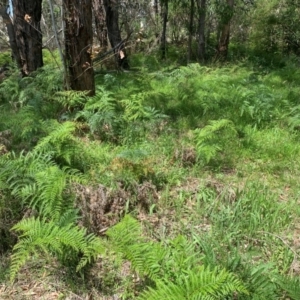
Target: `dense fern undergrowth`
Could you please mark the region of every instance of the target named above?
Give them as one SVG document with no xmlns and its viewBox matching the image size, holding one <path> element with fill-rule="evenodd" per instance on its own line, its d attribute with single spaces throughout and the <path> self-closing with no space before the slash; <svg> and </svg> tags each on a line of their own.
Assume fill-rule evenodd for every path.
<svg viewBox="0 0 300 300">
<path fill-rule="evenodd" d="M 264 66 L 245 61 L 224 66 L 202 66 L 195 64 L 180 67 L 160 66 L 154 55 L 144 59 L 136 55 L 131 64 L 139 66 L 134 72 L 124 73 L 107 72 L 96 76 L 97 92 L 94 97 L 87 97 L 85 93 L 63 91 L 61 71 L 51 62 L 31 77 L 20 78 L 12 66 L 8 76 L 0 85 L 0 254 L 0 289 L 4 295 L 7 289 L 2 287 L 21 285 L 27 270 L 31 272 L 31 281 L 37 280 L 39 274 L 53 268 L 53 275 L 63 271 L 63 278 L 55 287 L 62 299 L 75 294 L 82 297 L 89 295 L 97 299 L 112 297 L 126 299 L 300 299 L 300 230 L 299 225 L 300 126 L 300 73 L 296 60 L 286 59 L 280 67 Z"/>
</svg>

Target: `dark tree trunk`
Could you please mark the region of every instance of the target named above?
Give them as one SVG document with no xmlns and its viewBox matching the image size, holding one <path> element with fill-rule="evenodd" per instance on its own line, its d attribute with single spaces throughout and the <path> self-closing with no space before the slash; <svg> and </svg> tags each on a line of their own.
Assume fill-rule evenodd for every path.
<svg viewBox="0 0 300 300">
<path fill-rule="evenodd" d="M 10 18 L 6 11 L 6 7 L 4 6 L 2 7 L 0 7 L 0 15 L 2 16 L 3 20 L 6 25 L 8 35 L 9 39 L 9 43 L 12 51 L 12 56 L 17 65 L 20 70 L 22 67 L 21 58 L 18 49 L 17 45 L 16 40 L 15 34 L 14 27 Z"/>
<path fill-rule="evenodd" d="M 119 18 L 117 1 L 109 0 L 103 0 L 103 2 L 106 14 L 106 22 L 108 33 L 108 37 L 112 48 L 113 48 L 116 60 L 117 60 L 118 67 L 125 69 L 129 69 L 128 57 L 127 56 L 125 49 L 124 41 L 122 41 L 121 34 L 119 26 Z"/>
<path fill-rule="evenodd" d="M 103 4 L 103 0 L 92 0 L 93 2 L 93 8 L 95 23 L 96 30 L 98 39 L 100 44 L 101 52 L 106 52 L 108 47 L 107 30 L 106 23 L 105 12 Z"/>
<path fill-rule="evenodd" d="M 155 14 L 156 15 L 158 15 L 158 0 L 154 0 L 153 7 Z"/>
<path fill-rule="evenodd" d="M 192 40 L 194 28 L 194 16 L 195 4 L 195 0 L 190 0 L 191 4 L 190 7 L 190 11 L 189 28 L 188 45 L 187 62 L 188 63 L 190 63 L 191 58 L 192 54 Z"/>
<path fill-rule="evenodd" d="M 165 59 L 166 57 L 167 43 L 166 38 L 166 34 L 168 18 L 168 0 L 161 0 L 161 7 L 162 23 L 162 27 L 161 44 L 161 48 L 160 46 L 161 51 L 161 55 L 162 59 Z"/>
<path fill-rule="evenodd" d="M 24 76 L 28 75 L 32 72 L 43 66 L 42 47 L 42 35 L 40 27 L 41 14 L 42 6 L 42 0 L 28 0 L 24 1 L 20 0 L 13 0 L 13 17 L 15 34 L 17 47 L 19 51 L 21 59 L 21 69 Z"/>
<path fill-rule="evenodd" d="M 206 12 L 206 0 L 198 0 L 199 18 L 198 40 L 198 59 L 200 63 L 203 63 L 205 60 L 205 50 L 206 52 L 205 45 L 205 32 Z"/>
<path fill-rule="evenodd" d="M 233 14 L 234 0 L 227 0 L 227 6 L 223 17 L 222 15 L 221 30 L 220 37 L 219 37 L 217 49 L 217 59 L 224 60 L 227 58 L 229 42 L 230 34 L 230 22 Z"/>
<path fill-rule="evenodd" d="M 94 74 L 91 56 L 93 40 L 92 21 L 92 4 L 91 0 L 64 0 L 64 10 L 65 14 L 64 18 L 65 22 L 65 36 L 66 58 L 69 78 L 68 83 L 71 89 L 81 91 L 89 91 L 89 95 L 94 95 L 95 91 Z"/>
</svg>

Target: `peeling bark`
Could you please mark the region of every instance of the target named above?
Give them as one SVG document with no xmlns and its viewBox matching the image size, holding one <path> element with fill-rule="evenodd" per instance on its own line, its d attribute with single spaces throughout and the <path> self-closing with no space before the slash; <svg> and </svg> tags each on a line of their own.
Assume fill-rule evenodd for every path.
<svg viewBox="0 0 300 300">
<path fill-rule="evenodd" d="M 128 69 L 129 69 L 129 66 L 127 54 L 125 48 L 124 41 L 122 41 L 121 34 L 119 26 L 119 21 L 118 6 L 117 4 L 118 0 L 114 1 L 115 0 L 103 0 L 103 2 L 106 14 L 106 23 L 108 32 L 108 36 L 111 46 L 114 50 L 115 57 L 119 68 Z"/>
<path fill-rule="evenodd" d="M 100 44 L 101 52 L 106 52 L 108 47 L 107 30 L 106 23 L 104 6 L 103 5 L 103 0 L 92 0 L 93 4 L 93 8 L 95 23 L 96 30 L 98 39 Z"/>
<path fill-rule="evenodd" d="M 71 89 L 81 91 L 89 91 L 89 95 L 93 95 L 95 93 L 94 72 L 91 59 L 93 39 L 92 24 L 92 4 L 91 0 L 64 0 L 64 10 L 65 14 L 64 18 L 65 22 L 65 38 L 66 58 L 69 78 L 68 82 Z"/>
<path fill-rule="evenodd" d="M 16 40 L 16 44 L 20 55 L 21 61 L 21 70 L 24 76 L 28 75 L 32 72 L 43 66 L 42 47 L 42 35 L 40 27 L 41 14 L 42 4 L 42 0 L 28 0 L 24 1 L 18 0 L 14 0 L 13 3 L 14 14 L 13 19 Z"/>
</svg>

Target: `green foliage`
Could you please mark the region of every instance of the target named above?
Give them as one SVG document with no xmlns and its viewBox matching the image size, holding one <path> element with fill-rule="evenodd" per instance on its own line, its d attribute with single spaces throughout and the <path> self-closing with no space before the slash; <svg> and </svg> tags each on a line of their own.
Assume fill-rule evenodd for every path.
<svg viewBox="0 0 300 300">
<path fill-rule="evenodd" d="M 181 280 L 176 282 L 166 282 L 163 280 L 156 282 L 156 288 L 150 288 L 139 297 L 139 299 L 149 299 L 153 300 L 166 299 L 202 299 L 204 300 L 223 299 L 234 294 L 247 294 L 247 291 L 241 282 L 232 274 L 223 269 L 223 270 L 216 269 L 212 270 L 202 267 L 192 270 L 187 270 L 185 274 Z"/>
<path fill-rule="evenodd" d="M 140 120 L 147 120 L 149 121 L 164 117 L 166 117 L 154 108 L 152 107 L 145 106 L 144 101 L 145 103 L 145 99 L 152 95 L 150 94 L 152 93 L 145 92 L 147 93 L 144 92 L 140 93 L 136 93 L 130 96 L 129 99 L 125 99 L 121 101 L 121 103 L 124 107 L 124 119 L 129 122 L 131 121 Z"/>
<path fill-rule="evenodd" d="M 80 141 L 74 134 L 76 130 L 76 123 L 68 121 L 63 123 L 59 123 L 54 120 L 46 121 L 41 127 L 46 131 L 47 135 L 41 139 L 39 141 L 35 147 L 33 152 L 40 153 L 45 153 L 49 154 L 54 157 L 55 160 L 63 165 L 77 165 L 81 163 L 84 155 L 84 146 Z"/>
<path fill-rule="evenodd" d="M 0 55 L 0 66 L 4 65 L 5 64 L 10 62 L 11 60 L 11 56 L 9 52 L 1 52 Z"/>
<path fill-rule="evenodd" d="M 138 58 L 143 64 L 143 71 L 97 76 L 100 86 L 94 97 L 88 97 L 82 92 L 62 91 L 60 71 L 49 66 L 27 78 L 21 79 L 15 73 L 1 84 L 0 148 L 0 252 L 13 248 L 11 278 L 15 277 L 20 268 L 35 254 L 57 259 L 74 273 L 84 271 L 101 255 L 103 259 L 94 264 L 96 274 L 106 272 L 98 281 L 85 276 L 83 280 L 89 287 L 113 294 L 121 293 L 124 298 L 159 299 L 165 298 L 196 299 L 278 299 L 284 297 L 298 299 L 299 283 L 295 276 L 287 277 L 292 271 L 292 262 L 297 259 L 293 237 L 295 224 L 300 214 L 297 203 L 299 168 L 299 74 L 297 57 L 283 59 L 285 66 L 274 70 L 260 56 L 253 64 L 246 61 L 220 68 L 195 64 L 181 67 L 169 66 L 158 71 L 158 59 L 151 55 Z M 143 232 L 138 222 L 127 215 L 122 222 L 107 230 L 108 239 L 99 239 L 85 232 L 79 213 L 85 209 L 96 214 L 103 210 L 104 217 L 99 226 L 101 234 L 126 211 L 133 210 L 146 224 Z M 128 269 L 128 261 L 139 280 L 117 268 L 122 262 L 121 257 L 125 263 L 121 266 Z M 155 204 L 141 211 L 142 199 L 155 199 Z M 177 46 L 172 49 L 172 55 L 186 51 Z M 277 16 L 268 26 L 276 26 Z M 233 28 L 237 17 L 236 13 L 232 20 Z M 13 234 L 8 230 L 14 226 Z M 108 255 L 104 255 L 104 245 Z"/>
<path fill-rule="evenodd" d="M 194 250 L 194 246 L 181 236 L 168 244 L 148 242 L 142 237 L 139 225 L 137 221 L 127 215 L 120 223 L 108 231 L 107 234 L 124 257 L 130 261 L 134 269 L 142 275 L 146 275 L 155 282 L 155 287 L 150 287 L 140 295 L 139 299 L 161 299 L 164 297 L 175 299 L 217 299 L 231 295 L 233 293 L 238 293 L 242 294 L 247 292 L 242 283 L 232 274 L 223 269 L 217 269 L 211 270 L 208 268 L 196 266 L 201 262 L 201 256 Z"/>
<path fill-rule="evenodd" d="M 258 231 L 272 232 L 283 228 L 289 225 L 291 210 L 291 206 L 285 204 L 277 203 L 275 197 L 270 191 L 260 184 L 256 183 L 257 184 L 248 184 L 242 192 L 237 192 L 235 202 L 231 203 L 230 199 L 222 201 L 216 203 L 211 216 L 214 220 L 214 224 L 218 227 L 220 231 L 229 232 L 234 232 L 236 239 L 240 234 L 240 238 L 245 235 L 249 237 L 255 237 Z"/>
<path fill-rule="evenodd" d="M 288 297 L 289 297 L 292 299 L 296 299 L 299 297 L 300 293 L 300 282 L 299 278 L 295 277 L 296 278 L 290 277 L 279 277 L 277 281 L 277 283 L 283 291 L 285 291 Z"/>
<path fill-rule="evenodd" d="M 230 120 L 222 119 L 223 120 L 211 121 L 210 124 L 201 129 L 194 130 L 195 135 L 196 147 L 197 152 L 199 157 L 203 157 L 207 164 L 208 163 L 217 156 L 218 153 L 227 149 L 227 152 L 232 146 L 232 141 L 237 138 L 237 133 L 234 124 Z M 230 148 L 228 146 L 230 142 Z"/>
<path fill-rule="evenodd" d="M 125 140 L 134 140 L 133 135 L 134 128 L 140 128 L 137 133 L 137 138 L 139 134 L 144 134 L 147 127 L 146 123 L 149 122 L 153 123 L 167 117 L 151 106 L 150 107 L 145 104 L 145 99 L 149 97 L 152 93 L 136 93 L 118 102 L 111 92 L 102 87 L 97 89 L 97 92 L 95 96 L 88 99 L 83 110 L 77 113 L 76 118 L 78 120 L 85 120 L 89 126 L 92 133 L 100 136 L 101 139 L 107 139 L 116 142 L 123 136 Z M 131 137 L 127 137 L 128 134 Z"/>
<path fill-rule="evenodd" d="M 246 285 L 248 288 L 250 293 L 249 297 L 244 298 L 246 299 L 254 299 L 258 300 L 269 299 L 277 299 L 278 288 L 276 284 L 276 277 L 277 275 L 272 265 L 266 264 L 260 264 L 260 265 L 248 268 L 245 272 L 245 277 Z"/>
<path fill-rule="evenodd" d="M 22 203 L 27 205 L 36 210 L 44 217 L 50 217 L 54 220 L 58 220 L 64 213 L 73 207 L 73 203 L 71 193 L 66 191 L 73 182 L 79 182 L 82 180 L 82 176 L 76 171 L 68 168 L 61 169 L 51 161 L 51 156 L 30 153 L 26 155 L 21 154 L 19 157 L 3 157 L 0 161 L 1 168 L 0 177 L 0 181 L 6 182 L 7 187 L 13 196 L 22 201 Z"/>
<path fill-rule="evenodd" d="M 104 253 L 105 250 L 99 239 L 92 235 L 87 235 L 86 230 L 73 225 L 73 223 L 69 222 L 63 226 L 59 226 L 58 223 L 44 219 L 28 218 L 30 219 L 24 219 L 15 225 L 12 229 L 21 233 L 18 243 L 14 246 L 13 253 L 11 257 L 10 278 L 12 282 L 21 268 L 31 256 L 38 253 L 43 254 L 54 254 L 64 263 L 68 262 L 69 264 L 71 259 L 77 256 L 77 272 L 81 269 L 100 253 Z M 80 259 L 80 253 L 83 257 Z"/>
<path fill-rule="evenodd" d="M 78 120 L 82 119 L 87 122 L 90 128 L 91 132 L 100 135 L 101 138 L 105 138 L 112 139 L 119 134 L 120 128 L 123 123 L 122 117 L 120 113 L 120 108 L 115 98 L 112 97 L 112 93 L 104 89 L 99 87 L 96 92 L 95 96 L 88 98 L 83 110 L 77 113 L 76 118 Z"/>
<path fill-rule="evenodd" d="M 1 98 L 0 99 L 2 99 L 6 102 L 7 102 L 11 105 L 13 109 L 16 109 L 24 104 L 25 99 L 21 98 L 19 101 L 19 97 L 21 93 L 20 84 L 20 80 L 19 75 L 15 73 L 3 82 L 0 85 L 0 94 Z"/>
<path fill-rule="evenodd" d="M 232 263 L 230 268 L 235 268 L 235 272 L 238 272 L 243 280 L 239 279 L 232 273 L 220 267 L 215 267 L 216 261 L 208 261 L 204 256 L 212 254 L 216 249 L 211 244 L 202 254 L 200 250 L 204 250 L 204 237 L 194 236 L 196 243 L 192 243 L 182 236 L 179 236 L 173 240 L 166 240 L 160 243 L 149 241 L 143 237 L 139 223 L 129 216 L 126 216 L 119 224 L 108 230 L 107 234 L 114 250 L 122 255 L 125 259 L 130 261 L 133 267 L 139 274 L 149 277 L 153 282 L 148 283 L 148 287 L 139 295 L 138 299 L 160 299 L 164 298 L 177 299 L 223 299 L 235 295 L 239 295 L 244 299 L 277 299 L 281 290 L 286 291 L 292 299 L 297 299 L 297 294 L 299 287 L 297 279 L 293 280 L 287 277 L 280 276 L 272 264 L 265 264 L 253 265 L 247 262 L 242 266 L 240 262 Z M 196 246 L 199 242 L 201 246 L 199 250 Z M 235 257 L 230 257 L 231 261 L 235 260 Z M 233 253 L 229 253 L 230 256 L 237 255 Z M 202 265 L 207 262 L 209 266 Z M 221 248 L 225 246 L 223 241 Z"/>
<path fill-rule="evenodd" d="M 161 266 L 163 262 L 165 251 L 161 246 L 155 243 L 149 242 L 142 236 L 141 231 L 140 224 L 134 219 L 128 215 L 123 218 L 122 221 L 107 231 L 107 235 L 110 239 L 113 244 L 115 249 L 126 259 L 130 260 L 131 263 L 134 269 L 142 275 L 146 275 L 153 280 L 157 280 L 162 273 Z"/>
<path fill-rule="evenodd" d="M 70 91 L 60 91 L 56 92 L 54 96 L 54 100 L 61 104 L 64 109 L 68 111 L 78 108 L 82 107 L 85 102 L 87 101 L 86 98 L 86 92 L 82 92 L 69 90 Z"/>
</svg>

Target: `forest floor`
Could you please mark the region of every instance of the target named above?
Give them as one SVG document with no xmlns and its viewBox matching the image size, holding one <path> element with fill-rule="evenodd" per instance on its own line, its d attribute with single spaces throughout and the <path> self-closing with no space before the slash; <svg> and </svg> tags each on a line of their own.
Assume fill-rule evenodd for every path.
<svg viewBox="0 0 300 300">
<path fill-rule="evenodd" d="M 92 231 L 104 238 L 108 229 L 120 221 L 129 212 L 142 226 L 144 235 L 151 240 L 165 244 L 174 242 L 178 236 L 183 236 L 200 249 L 199 253 L 206 265 L 223 267 L 233 272 L 241 279 L 262 269 L 263 275 L 268 274 L 270 282 L 279 275 L 296 279 L 300 274 L 300 191 L 299 187 L 300 165 L 300 111 L 299 92 L 300 71 L 293 61 L 288 60 L 279 67 L 241 62 L 224 66 L 201 66 L 194 64 L 182 67 L 163 65 L 154 57 L 145 58 L 137 56 L 132 63 L 141 68 L 139 72 L 100 74 L 96 76 L 97 94 L 91 101 L 75 96 L 53 96 L 59 79 L 49 68 L 26 84 L 20 79 L 7 96 L 13 84 L 8 77 L 0 87 L 0 102 L 4 106 L 0 116 L 0 133 L 10 130 L 9 136 L 0 135 L 1 157 L 11 153 L 32 152 L 45 146 L 46 140 L 57 128 L 61 130 L 72 127 L 71 134 L 57 148 L 47 145 L 47 151 L 62 151 L 56 156 L 58 165 L 71 163 L 68 167 L 80 170 L 88 180 L 71 185 L 83 222 L 89 218 Z M 143 276 L 132 270 L 130 261 L 111 262 L 100 259 L 82 276 L 70 273 L 51 255 L 33 255 L 20 270 L 14 282 L 9 282 L 10 251 L 3 253 L 0 260 L 0 299 L 135 299 L 146 285 Z M 274 297 L 261 299 L 298 299 L 285 292 L 280 293 L 274 286 Z M 255 283 L 246 281 L 252 294 L 242 299 L 253 299 Z M 70 142 L 79 149 L 75 154 L 63 146 Z M 87 212 L 83 207 L 87 201 L 92 208 Z M 36 111 L 26 109 L 30 107 L 40 106 Z M 105 207 L 98 204 L 105 199 Z"/>
</svg>

